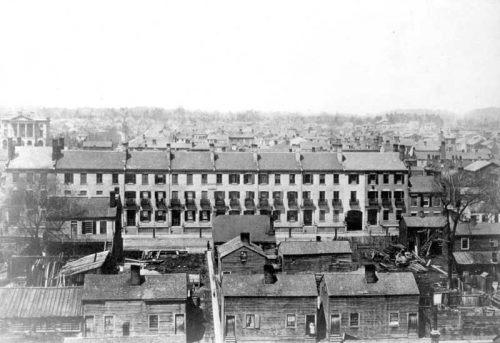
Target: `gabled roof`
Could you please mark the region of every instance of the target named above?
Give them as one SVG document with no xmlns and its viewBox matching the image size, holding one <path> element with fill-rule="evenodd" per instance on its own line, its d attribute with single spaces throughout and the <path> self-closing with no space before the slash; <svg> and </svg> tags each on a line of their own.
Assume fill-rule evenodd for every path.
<svg viewBox="0 0 500 343">
<path fill-rule="evenodd" d="M 255 163 L 253 153 L 243 152 L 225 152 L 221 153 L 217 153 L 215 160 L 215 169 L 218 171 L 257 171 L 257 164 Z"/>
<path fill-rule="evenodd" d="M 276 243 L 276 238 L 273 231 L 271 234 L 271 225 L 269 216 L 263 215 L 249 215 L 235 216 L 227 215 L 225 216 L 218 216 L 213 219 L 213 238 L 215 243 L 227 242 L 236 237 L 239 237 L 241 232 L 246 232 L 250 233 L 250 239 L 254 242 L 261 242 Z"/>
<path fill-rule="evenodd" d="M 467 251 L 460 251 L 458 252 L 453 252 L 453 255 L 457 264 L 464 265 L 490 264 L 500 264 L 497 262 L 493 262 L 492 255 L 493 253 L 497 254 L 498 259 L 498 252 L 489 252 Z"/>
<path fill-rule="evenodd" d="M 475 161 L 465 167 L 464 170 L 474 172 L 476 172 L 490 165 L 492 165 L 498 168 L 499 166 L 495 163 L 493 161 L 479 160 L 477 161 Z"/>
<path fill-rule="evenodd" d="M 112 148 L 113 144 L 113 142 L 111 141 L 97 141 L 89 140 L 83 142 L 83 147 L 86 148 Z"/>
<path fill-rule="evenodd" d="M 21 288 L 2 288 L 0 290 L 0 318 L 37 318 L 60 317 L 80 317 L 83 315 L 81 302 L 83 290 L 82 287 L 43 287 Z"/>
<path fill-rule="evenodd" d="M 56 162 L 56 170 L 123 170 L 125 163 L 125 152 L 109 151 L 74 150 L 63 150 L 62 153 L 63 156 Z"/>
<path fill-rule="evenodd" d="M 428 216 L 424 217 L 416 216 L 407 216 L 402 219 L 405 223 L 407 227 L 414 228 L 437 228 L 435 229 L 444 228 L 447 224 L 446 217 L 442 216 Z"/>
<path fill-rule="evenodd" d="M 279 255 L 316 255 L 335 254 L 339 254 L 352 253 L 349 241 L 319 241 L 321 242 L 313 241 L 284 241 L 279 244 L 278 251 Z"/>
<path fill-rule="evenodd" d="M 399 154 L 392 152 L 352 152 L 348 153 L 344 153 L 345 158 L 344 167 L 346 171 L 408 171 L 405 165 L 399 158 Z"/>
<path fill-rule="evenodd" d="M 297 162 L 295 153 L 285 152 L 265 152 L 259 154 L 259 159 L 258 161 L 259 169 L 263 171 L 295 171 L 299 172 L 301 169 L 300 164 Z"/>
<path fill-rule="evenodd" d="M 410 178 L 411 187 L 409 190 L 410 193 L 438 193 L 442 191 L 439 185 L 434 176 L 420 175 L 415 175 Z"/>
<path fill-rule="evenodd" d="M 478 223 L 474 224 L 469 222 L 465 223 L 458 223 L 456 231 L 456 235 L 465 236 L 488 235 L 500 235 L 500 223 Z"/>
<path fill-rule="evenodd" d="M 312 152 L 310 153 L 302 153 L 302 159 L 301 163 L 304 171 L 338 171 L 343 170 L 343 166 L 339 161 L 336 153 L 326 152 Z"/>
<path fill-rule="evenodd" d="M 277 280 L 274 284 L 264 284 L 264 275 L 240 275 L 234 274 L 224 275 L 222 282 L 222 293 L 224 297 L 261 297 L 265 298 L 270 297 L 317 297 L 318 293 L 316 285 L 316 280 L 314 274 L 281 274 L 276 274 Z"/>
<path fill-rule="evenodd" d="M 243 247 L 245 247 L 263 256 L 266 256 L 263 250 L 258 246 L 252 243 L 248 243 L 241 241 L 241 237 L 237 236 L 229 241 L 217 247 L 217 250 L 219 258 L 221 258 Z"/>
<path fill-rule="evenodd" d="M 67 203 L 67 207 L 62 211 L 54 211 L 54 213 L 48 213 L 48 220 L 70 219 L 74 220 L 97 219 L 114 219 L 116 216 L 116 208 L 111 208 L 109 202 L 109 197 L 93 197 L 89 198 L 85 197 L 50 197 L 48 202 L 52 201 L 56 204 L 64 202 Z"/>
<path fill-rule="evenodd" d="M 210 152 L 171 152 L 171 167 L 172 171 L 212 171 L 214 167 L 210 156 Z"/>
<path fill-rule="evenodd" d="M 335 273 L 325 274 L 324 278 L 327 289 L 328 296 L 347 296 L 351 297 L 366 296 L 410 295 L 419 295 L 420 293 L 416 282 L 412 272 L 398 272 L 396 273 L 377 273 L 378 281 L 374 283 L 367 283 L 364 273 Z"/>
<path fill-rule="evenodd" d="M 65 275 L 67 276 L 81 273 L 93 270 L 102 267 L 109 255 L 109 250 L 85 256 L 77 260 L 66 263 L 60 270 L 61 275 Z"/>
<path fill-rule="evenodd" d="M 133 150 L 128 152 L 130 157 L 127 161 L 127 170 L 154 170 L 166 172 L 169 168 L 168 153 L 161 151 L 139 151 Z"/>
<path fill-rule="evenodd" d="M 8 169 L 38 170 L 43 169 L 53 169 L 54 165 L 52 158 L 52 147 L 17 147 L 16 145 L 15 150 L 16 157 L 8 162 Z"/>
<path fill-rule="evenodd" d="M 118 301 L 129 300 L 157 301 L 168 300 L 185 300 L 187 297 L 187 276 L 183 273 L 178 273 L 159 275 L 148 275 L 144 276 L 144 282 L 140 285 L 135 286 L 130 284 L 131 275 L 127 272 L 126 274 L 110 275 L 85 274 L 84 287 L 82 301 L 97 301 L 114 300 Z"/>
</svg>

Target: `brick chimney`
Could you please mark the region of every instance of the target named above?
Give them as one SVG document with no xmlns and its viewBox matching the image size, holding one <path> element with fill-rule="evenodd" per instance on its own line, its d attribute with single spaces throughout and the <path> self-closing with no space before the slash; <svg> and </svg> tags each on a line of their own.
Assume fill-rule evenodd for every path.
<svg viewBox="0 0 500 343">
<path fill-rule="evenodd" d="M 140 265 L 138 265 L 132 264 L 130 267 L 131 272 L 131 276 L 130 283 L 132 286 L 137 286 L 141 285 L 142 282 L 140 272 Z"/>
<path fill-rule="evenodd" d="M 342 147 L 340 145 L 337 149 L 337 158 L 339 163 L 343 163 L 344 159 Z"/>
<path fill-rule="evenodd" d="M 269 264 L 265 264 L 267 265 L 264 265 L 264 283 L 267 284 L 274 284 L 277 280 L 273 266 Z"/>
<path fill-rule="evenodd" d="M 53 139 L 52 142 L 52 160 L 54 161 L 58 160 L 61 156 L 61 150 L 58 139 Z"/>
<path fill-rule="evenodd" d="M 367 264 L 369 265 L 365 265 L 365 278 L 367 283 L 376 283 L 378 280 L 378 278 L 376 274 L 376 270 L 375 265 L 371 264 Z"/>
<path fill-rule="evenodd" d="M 240 238 L 241 242 L 245 243 L 250 244 L 250 233 L 248 232 L 241 232 L 240 234 Z"/>
<path fill-rule="evenodd" d="M 317 235 L 319 236 L 316 236 L 316 242 L 321 242 L 322 239 L 321 236 Z"/>
<path fill-rule="evenodd" d="M 295 152 L 295 154 L 296 162 L 299 163 L 301 162 L 301 153 L 299 151 Z"/>
<path fill-rule="evenodd" d="M 8 159 L 11 160 L 15 158 L 15 145 L 12 138 L 8 138 Z"/>
</svg>

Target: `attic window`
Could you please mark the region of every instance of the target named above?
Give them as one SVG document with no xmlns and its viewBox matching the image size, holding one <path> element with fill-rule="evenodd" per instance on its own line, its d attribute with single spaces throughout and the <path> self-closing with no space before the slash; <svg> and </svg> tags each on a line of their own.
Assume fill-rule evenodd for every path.
<svg viewBox="0 0 500 343">
<path fill-rule="evenodd" d="M 241 251 L 240 254 L 240 259 L 241 263 L 246 263 L 247 261 L 247 252 L 245 251 Z"/>
</svg>

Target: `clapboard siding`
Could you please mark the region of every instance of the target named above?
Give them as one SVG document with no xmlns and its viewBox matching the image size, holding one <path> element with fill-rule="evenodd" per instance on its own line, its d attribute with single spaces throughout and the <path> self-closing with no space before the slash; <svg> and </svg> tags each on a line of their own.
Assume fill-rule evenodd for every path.
<svg viewBox="0 0 500 343">
<path fill-rule="evenodd" d="M 419 296 L 363 296 L 341 297 L 331 297 L 327 300 L 322 291 L 322 301 L 328 301 L 327 306 L 324 307 L 327 324 L 327 332 L 331 331 L 330 322 L 330 315 L 337 313 L 341 314 L 341 331 L 360 338 L 382 338 L 416 337 L 418 333 L 415 330 L 411 332 L 408 331 L 408 317 L 409 313 L 418 313 Z M 399 327 L 389 327 L 389 312 L 399 312 Z M 359 327 L 355 328 L 349 326 L 349 317 L 350 313 L 359 313 Z"/>
<path fill-rule="evenodd" d="M 251 297 L 247 298 L 225 297 L 224 302 L 224 316 L 235 315 L 235 335 L 237 341 L 252 340 L 273 340 L 296 339 L 301 342 L 306 335 L 306 315 L 316 315 L 317 297 L 293 297 L 259 298 Z M 260 328 L 256 329 L 249 329 L 245 328 L 245 314 L 254 314 L 260 316 Z M 286 314 L 296 314 L 296 328 L 286 328 Z"/>
<path fill-rule="evenodd" d="M 244 246 L 236 250 L 221 258 L 219 264 L 222 272 L 227 272 L 245 274 L 254 274 L 263 272 L 263 267 L 266 262 L 266 257 L 261 254 L 259 254 L 254 251 Z M 246 252 L 247 256 L 247 261 L 244 263 L 241 262 L 240 252 Z"/>
<path fill-rule="evenodd" d="M 348 253 L 343 253 L 341 254 L 310 255 L 288 255 L 282 256 L 282 264 L 283 272 L 324 272 L 329 271 L 329 265 L 341 261 L 352 262 L 352 254 Z"/>
<path fill-rule="evenodd" d="M 107 302 L 84 303 L 84 316 L 94 316 L 94 320 L 95 330 L 91 337 L 104 337 L 104 317 L 110 315 L 114 315 L 114 330 L 112 336 L 116 337 L 123 336 L 123 323 L 129 322 L 130 336 L 156 335 L 160 336 L 167 337 L 169 342 L 185 342 L 186 338 L 185 333 L 175 334 L 174 314 L 185 314 L 185 304 L 182 302 L 172 302 L 152 303 L 141 301 L 106 301 Z M 159 315 L 158 326 L 158 330 L 152 331 L 149 328 L 149 315 L 155 315 Z"/>
<path fill-rule="evenodd" d="M 500 244 L 500 234 L 498 235 L 469 235 L 465 236 L 457 235 L 454 242 L 454 251 L 462 251 L 461 247 L 461 238 L 469 238 L 469 248 L 468 250 L 473 251 L 496 251 L 500 248 L 496 247 L 493 247 L 490 242 L 491 240 L 495 240 Z M 467 251 L 467 250 L 463 250 L 463 251 Z"/>
</svg>

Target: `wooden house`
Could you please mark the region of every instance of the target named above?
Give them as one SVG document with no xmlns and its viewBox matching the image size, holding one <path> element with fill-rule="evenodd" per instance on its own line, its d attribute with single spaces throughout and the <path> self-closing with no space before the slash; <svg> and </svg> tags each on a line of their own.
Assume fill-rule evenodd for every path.
<svg viewBox="0 0 500 343">
<path fill-rule="evenodd" d="M 420 254 L 426 255 L 432 248 L 435 253 L 442 253 L 440 246 L 438 243 L 440 238 L 442 238 L 444 230 L 447 224 L 447 219 L 443 216 L 409 216 L 407 217 L 403 217 L 399 224 L 399 242 L 412 251 L 416 251 Z"/>
<path fill-rule="evenodd" d="M 105 274 L 111 271 L 114 267 L 110 258 L 110 250 L 88 255 L 76 260 L 68 262 L 61 268 L 60 273 L 61 281 L 63 285 L 83 285 L 85 274 L 99 274 L 103 273 Z"/>
<path fill-rule="evenodd" d="M 213 221 L 213 238 L 215 246 L 225 243 L 238 236 L 243 232 L 249 233 L 253 243 L 262 247 L 264 251 L 271 250 L 274 252 L 276 245 L 276 238 L 274 229 L 272 225 L 270 217 L 266 215 L 222 215 L 214 218 Z"/>
<path fill-rule="evenodd" d="M 86 275 L 82 300 L 84 320 L 84 336 L 92 338 L 106 338 L 106 342 L 121 341 L 128 336 L 133 337 L 134 341 L 149 342 L 186 342 L 186 312 L 187 290 L 187 274 L 172 274 L 140 276 L 140 266 L 132 265 L 130 274 L 106 275 Z"/>
<path fill-rule="evenodd" d="M 293 275 L 281 274 L 273 275 L 271 266 L 265 274 L 253 275 L 241 275 L 235 274 L 225 275 L 222 280 L 222 328 L 225 342 L 266 341 L 304 342 L 308 340 L 315 341 L 318 323 L 317 316 L 318 293 L 314 274 L 299 274 Z"/>
<path fill-rule="evenodd" d="M 330 340 L 335 340 L 344 335 L 348 335 L 354 338 L 365 339 L 418 338 L 419 291 L 413 273 L 384 273 L 376 274 L 373 266 L 367 266 L 364 273 L 357 272 L 349 273 L 333 273 L 325 274 L 320 285 L 320 294 L 326 320 L 327 330 Z"/>
<path fill-rule="evenodd" d="M 453 248 L 453 253 L 456 267 L 459 273 L 467 271 L 471 274 L 479 274 L 486 272 L 492 275 L 496 280 L 500 280 L 500 266 L 499 262 L 500 252 L 499 246 L 500 238 L 500 223 L 479 223 L 470 222 L 466 223 L 458 223 Z"/>
<path fill-rule="evenodd" d="M 226 274 L 236 273 L 240 274 L 252 274 L 261 273 L 267 261 L 267 258 L 264 252 L 261 248 L 250 241 L 250 233 L 242 233 L 237 237 L 217 247 L 218 262 L 219 274 Z"/>
<path fill-rule="evenodd" d="M 345 264 L 352 265 L 352 252 L 349 241 L 282 241 L 278 248 L 278 255 L 281 260 L 282 272 L 321 272 L 334 270 L 336 264 Z"/>
<path fill-rule="evenodd" d="M 81 334 L 82 320 L 82 311 L 81 302 L 83 291 L 82 287 L 27 287 L 25 288 L 0 288 L 0 341 L 11 339 L 13 341 L 23 341 L 29 335 L 33 340 L 62 341 L 63 337 L 75 336 Z"/>
</svg>

